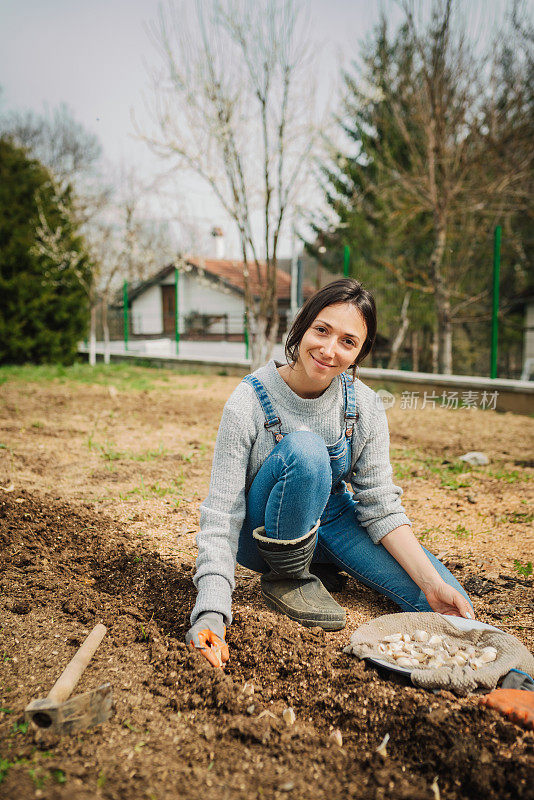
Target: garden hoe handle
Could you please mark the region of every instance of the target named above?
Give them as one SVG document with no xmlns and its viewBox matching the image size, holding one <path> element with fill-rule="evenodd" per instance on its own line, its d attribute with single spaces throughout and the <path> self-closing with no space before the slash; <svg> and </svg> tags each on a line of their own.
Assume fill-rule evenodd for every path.
<svg viewBox="0 0 534 800">
<path fill-rule="evenodd" d="M 98 623 L 87 637 L 74 656 L 62 673 L 48 694 L 47 699 L 52 702 L 59 705 L 65 701 L 70 695 L 100 644 L 107 630 L 103 624 Z"/>
</svg>

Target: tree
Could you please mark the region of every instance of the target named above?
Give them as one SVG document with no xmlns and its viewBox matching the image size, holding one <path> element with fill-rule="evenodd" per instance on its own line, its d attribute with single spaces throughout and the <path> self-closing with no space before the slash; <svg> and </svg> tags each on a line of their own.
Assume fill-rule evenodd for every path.
<svg viewBox="0 0 534 800">
<path fill-rule="evenodd" d="M 375 232 L 380 232 L 379 222 L 388 219 L 386 231 L 395 235 L 378 239 L 383 254 L 376 259 L 412 288 L 432 295 L 437 331 L 437 370 L 450 374 L 453 367 L 452 337 L 453 325 L 460 325 L 480 304 L 489 302 L 491 285 L 488 274 L 493 227 L 499 222 L 508 226 L 531 206 L 533 151 L 527 140 L 533 129 L 520 107 L 527 85 L 523 82 L 505 102 L 494 83 L 497 72 L 484 57 L 475 57 L 464 32 L 465 22 L 451 0 L 433 0 L 427 22 L 415 21 L 412 3 L 403 2 L 405 22 L 393 43 L 382 30 L 376 46 L 377 59 L 382 51 L 389 62 L 388 80 L 380 82 L 373 73 L 359 74 L 355 86 L 366 77 L 378 95 L 371 118 L 366 120 L 357 88 L 354 129 L 358 132 L 361 148 L 355 158 L 356 189 L 354 205 L 361 219 L 366 213 Z M 406 253 L 414 257 L 408 265 Z"/>
<path fill-rule="evenodd" d="M 98 301 L 101 306 L 104 347 L 104 361 L 108 364 L 110 359 L 108 313 L 110 295 L 120 281 L 125 280 L 131 285 L 145 280 L 153 271 L 174 258 L 175 250 L 172 239 L 166 226 L 147 217 L 147 210 L 144 206 L 147 190 L 135 175 L 132 169 L 123 173 L 117 183 L 115 193 L 97 219 L 93 220 L 88 235 L 88 243 L 94 265 L 94 278 L 98 291 Z M 90 364 L 96 357 L 93 352 L 94 348 L 90 348 Z"/>
<path fill-rule="evenodd" d="M 70 214 L 72 203 L 69 189 L 59 190 L 49 172 L 37 160 L 28 158 L 25 151 L 5 138 L 0 138 L 0 363 L 12 363 L 57 361 L 68 363 L 74 360 L 79 340 L 85 335 L 88 319 L 88 308 L 82 281 L 90 279 L 91 270 L 84 243 Z M 53 233 L 53 246 L 45 241 L 48 233 Z"/>
<path fill-rule="evenodd" d="M 33 111 L 13 112 L 6 115 L 2 121 L 2 126 L 19 145 L 26 148 L 55 175 L 57 181 L 61 183 L 71 183 L 91 173 L 101 156 L 101 147 L 97 136 L 87 131 L 73 116 L 67 105 L 62 104 L 57 108 L 39 115 Z"/>
<path fill-rule="evenodd" d="M 252 332 L 251 351 L 253 368 L 264 362 L 269 356 L 278 332 L 278 309 L 276 289 L 276 270 L 280 235 L 287 216 L 297 196 L 315 139 L 311 121 L 313 82 L 308 42 L 304 28 L 303 7 L 290 0 L 252 3 L 241 0 L 215 1 L 208 5 L 197 2 L 194 20 L 187 20 L 188 5 L 171 3 L 150 30 L 163 62 L 163 71 L 154 79 L 154 98 L 151 108 L 156 131 L 142 136 L 156 153 L 170 160 L 177 170 L 190 170 L 204 181 L 238 229 L 243 264 L 245 305 Z M 258 300 L 252 294 L 249 277 L 251 268 L 256 272 L 261 290 Z"/>
<path fill-rule="evenodd" d="M 326 202 L 325 210 L 310 220 L 315 239 L 307 242 L 307 249 L 329 269 L 340 273 L 344 247 L 351 247 L 351 274 L 373 289 L 380 311 L 380 326 L 392 341 L 388 367 L 397 368 L 401 348 L 410 326 L 427 327 L 431 324 L 430 287 L 424 271 L 429 253 L 428 235 L 429 221 L 423 212 L 408 224 L 395 213 L 383 191 L 384 174 L 381 165 L 382 152 L 387 152 L 404 165 L 409 165 L 410 155 L 386 98 L 386 90 L 403 95 L 405 84 L 413 79 L 414 52 L 408 39 L 408 30 L 404 25 L 393 39 L 389 36 L 386 21 L 383 17 L 371 40 L 362 47 L 359 63 L 344 73 L 344 90 L 341 108 L 335 122 L 344 139 L 341 145 L 329 143 L 329 160 L 319 164 L 318 177 Z"/>
</svg>

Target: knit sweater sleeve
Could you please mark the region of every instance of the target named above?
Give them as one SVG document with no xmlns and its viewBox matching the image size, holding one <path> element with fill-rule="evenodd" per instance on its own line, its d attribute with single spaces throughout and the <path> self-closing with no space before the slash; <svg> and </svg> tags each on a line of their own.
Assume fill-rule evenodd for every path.
<svg viewBox="0 0 534 800">
<path fill-rule="evenodd" d="M 209 492 L 207 497 L 200 507 L 200 530 L 196 538 L 198 553 L 194 583 L 198 591 L 196 602 L 190 620 L 193 625 L 202 611 L 215 611 L 224 615 L 227 625 L 232 621 L 231 598 L 235 585 L 235 567 L 239 535 L 246 512 L 245 484 L 250 451 L 256 436 L 254 421 L 251 415 L 239 412 L 229 400 L 224 409 L 215 445 Z"/>
<path fill-rule="evenodd" d="M 389 456 L 389 430 L 385 410 L 374 403 L 373 415 L 370 420 L 365 444 L 351 474 L 351 484 L 354 490 L 354 496 L 358 503 L 356 507 L 356 515 L 361 525 L 365 528 L 374 543 L 378 544 L 383 537 L 402 524 L 411 524 L 400 501 L 402 489 L 394 484 L 392 478 L 392 469 Z"/>
</svg>

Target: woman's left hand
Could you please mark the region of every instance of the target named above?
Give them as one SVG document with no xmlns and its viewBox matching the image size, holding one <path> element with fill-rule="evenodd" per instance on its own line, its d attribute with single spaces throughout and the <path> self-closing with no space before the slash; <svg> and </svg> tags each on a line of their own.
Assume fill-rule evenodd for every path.
<svg viewBox="0 0 534 800">
<path fill-rule="evenodd" d="M 423 591 L 433 611 L 438 613 L 464 617 L 473 619 L 474 615 L 472 607 L 463 595 L 443 580 L 428 588 L 424 586 Z"/>
</svg>

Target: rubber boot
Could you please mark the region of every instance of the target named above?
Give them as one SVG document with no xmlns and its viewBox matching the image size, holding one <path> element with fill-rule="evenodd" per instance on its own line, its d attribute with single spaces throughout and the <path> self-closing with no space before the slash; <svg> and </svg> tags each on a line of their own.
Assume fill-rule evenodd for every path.
<svg viewBox="0 0 534 800">
<path fill-rule="evenodd" d="M 265 536 L 265 526 L 253 530 L 253 535 L 260 554 L 272 570 L 261 577 L 261 590 L 267 604 L 272 608 L 281 612 L 306 627 L 318 626 L 329 631 L 340 630 L 346 626 L 346 611 L 331 596 L 318 578 L 310 573 L 309 568 L 317 542 L 319 521 L 310 532 L 293 540 L 276 540 Z"/>
<path fill-rule="evenodd" d="M 331 593 L 336 592 L 340 592 L 344 590 L 348 581 L 348 576 L 342 572 L 334 564 L 312 563 L 309 568 L 311 573 L 319 578 L 324 587 Z"/>
</svg>

